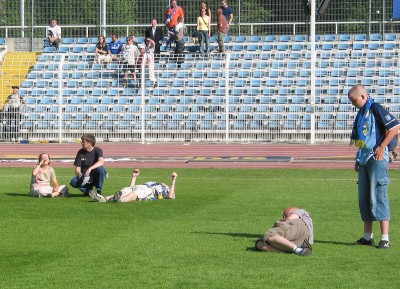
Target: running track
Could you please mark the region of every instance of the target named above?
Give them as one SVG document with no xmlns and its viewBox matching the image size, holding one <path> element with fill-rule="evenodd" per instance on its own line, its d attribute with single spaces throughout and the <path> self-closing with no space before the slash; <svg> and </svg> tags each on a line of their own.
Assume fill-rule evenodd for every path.
<svg viewBox="0 0 400 289">
<path fill-rule="evenodd" d="M 97 145 L 103 149 L 107 167 L 170 168 L 325 168 L 352 169 L 353 167 L 356 149 L 345 144 L 325 145 L 291 144 L 147 144 L 125 143 L 98 143 Z M 80 143 L 70 143 L 68 144 L 0 144 L 0 167 L 31 167 L 39 154 L 45 151 L 51 155 L 54 167 L 73 167 L 72 163 L 76 153 L 81 148 Z"/>
</svg>

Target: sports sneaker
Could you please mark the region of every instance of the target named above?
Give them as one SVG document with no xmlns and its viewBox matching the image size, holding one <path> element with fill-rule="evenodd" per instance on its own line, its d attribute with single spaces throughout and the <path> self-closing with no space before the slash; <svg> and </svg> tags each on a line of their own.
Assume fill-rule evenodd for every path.
<svg viewBox="0 0 400 289">
<path fill-rule="evenodd" d="M 308 247 L 306 248 L 302 248 L 304 249 L 300 252 L 299 256 L 310 256 L 312 252 L 312 248 L 308 248 Z"/>
<path fill-rule="evenodd" d="M 260 251 L 257 245 L 259 241 L 263 241 L 262 242 L 264 241 L 261 239 L 259 239 L 255 241 L 255 250 Z"/>
<path fill-rule="evenodd" d="M 59 196 L 64 197 L 68 197 L 70 196 L 68 187 L 65 186 L 60 190 L 59 195 Z"/>
<path fill-rule="evenodd" d="M 113 202 L 121 202 L 120 197 L 121 199 L 122 193 L 123 192 L 119 191 L 115 193 L 112 199 Z"/>
<path fill-rule="evenodd" d="M 379 244 L 378 248 L 381 249 L 389 249 L 390 247 L 390 243 L 389 241 L 385 241 L 381 240 L 379 243 Z"/>
<path fill-rule="evenodd" d="M 306 239 L 302 242 L 304 243 L 300 246 L 303 248 L 308 248 L 312 250 L 312 246 L 309 242 L 308 239 Z"/>
<path fill-rule="evenodd" d="M 107 202 L 107 199 L 103 196 L 99 194 L 95 191 L 93 190 L 89 190 L 89 195 L 92 199 L 97 201 L 100 202 Z"/>
<path fill-rule="evenodd" d="M 368 245 L 373 246 L 374 244 L 374 240 L 373 238 L 368 241 L 362 237 L 363 238 L 361 238 L 354 243 L 354 245 Z"/>
</svg>

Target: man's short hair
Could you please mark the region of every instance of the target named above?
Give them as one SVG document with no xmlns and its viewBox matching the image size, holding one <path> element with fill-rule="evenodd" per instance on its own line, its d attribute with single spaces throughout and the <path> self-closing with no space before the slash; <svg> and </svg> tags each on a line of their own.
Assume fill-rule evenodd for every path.
<svg viewBox="0 0 400 289">
<path fill-rule="evenodd" d="M 12 86 L 12 89 L 19 89 L 19 86 Z"/>
<path fill-rule="evenodd" d="M 94 135 L 92 134 L 84 134 L 83 136 L 82 134 L 81 140 L 84 141 L 84 140 L 91 143 L 93 145 L 91 146 L 95 146 L 96 143 L 96 139 Z"/>
</svg>

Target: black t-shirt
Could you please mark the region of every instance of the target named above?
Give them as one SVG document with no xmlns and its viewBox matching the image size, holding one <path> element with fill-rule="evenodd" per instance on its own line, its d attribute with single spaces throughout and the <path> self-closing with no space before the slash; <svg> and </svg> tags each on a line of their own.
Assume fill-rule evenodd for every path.
<svg viewBox="0 0 400 289">
<path fill-rule="evenodd" d="M 84 149 L 80 149 L 77 154 L 74 162 L 74 166 L 79 167 L 81 167 L 81 172 L 84 173 L 88 170 L 87 169 L 98 161 L 100 157 L 103 157 L 103 153 L 102 149 L 98 147 L 94 147 L 94 149 L 90 152 L 89 152 Z"/>
</svg>

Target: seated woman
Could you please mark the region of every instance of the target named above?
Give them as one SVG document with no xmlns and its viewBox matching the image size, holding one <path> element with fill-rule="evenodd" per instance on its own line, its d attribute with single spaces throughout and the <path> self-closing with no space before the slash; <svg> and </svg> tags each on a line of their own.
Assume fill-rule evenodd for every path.
<svg viewBox="0 0 400 289">
<path fill-rule="evenodd" d="M 122 189 L 114 194 L 107 196 L 103 196 L 91 190 L 90 194 L 91 198 L 100 202 L 128 202 L 145 200 L 154 199 L 175 199 L 175 184 L 177 176 L 176 172 L 172 172 L 172 183 L 170 187 L 164 183 L 150 182 L 146 182 L 141 185 L 136 185 L 136 179 L 140 173 L 139 169 L 135 169 L 132 174 L 131 185 Z"/>
<path fill-rule="evenodd" d="M 111 57 L 108 59 L 107 60 L 108 54 L 108 45 L 106 41 L 104 36 L 99 36 L 99 40 L 97 44 L 96 43 L 95 54 L 95 62 L 98 63 L 102 63 L 103 61 L 107 62 L 109 62 L 111 61 Z"/>
<path fill-rule="evenodd" d="M 47 197 L 55 197 L 60 196 L 65 197 L 69 196 L 68 188 L 64 185 L 60 186 L 57 180 L 56 175 L 54 169 L 50 165 L 50 157 L 48 153 L 43 153 L 39 155 L 38 164 L 35 165 L 32 172 L 30 191 L 32 197 L 40 197 L 38 198 Z M 53 183 L 53 187 L 51 186 L 51 182 Z"/>
</svg>

